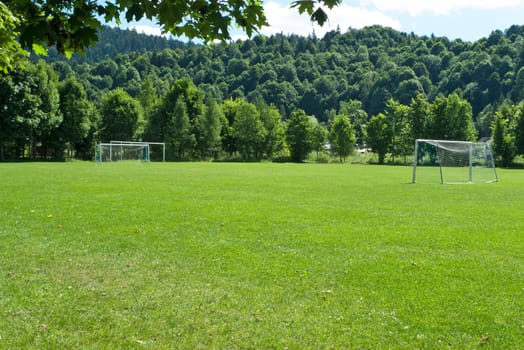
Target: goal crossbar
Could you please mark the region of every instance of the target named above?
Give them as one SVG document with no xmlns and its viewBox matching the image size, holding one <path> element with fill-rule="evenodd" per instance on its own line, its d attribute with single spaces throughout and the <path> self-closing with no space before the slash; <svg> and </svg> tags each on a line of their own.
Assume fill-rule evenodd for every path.
<svg viewBox="0 0 524 350">
<path fill-rule="evenodd" d="M 140 160 L 144 162 L 150 162 L 150 155 L 149 144 L 142 142 L 134 142 L 132 143 L 100 143 L 96 145 L 95 156 L 96 162 L 100 164 L 105 161 L 130 160 Z"/>
<path fill-rule="evenodd" d="M 498 179 L 491 150 L 488 143 L 465 141 L 439 140 L 426 139 L 417 139 L 415 142 L 415 148 L 413 164 L 413 173 L 412 182 L 416 183 L 418 179 L 418 167 L 422 167 L 429 170 L 424 173 L 429 174 L 435 173 L 436 167 L 438 167 L 438 177 L 441 184 L 450 183 L 496 182 Z"/>
<path fill-rule="evenodd" d="M 165 162 L 166 158 L 166 144 L 163 142 L 159 142 L 139 141 L 124 141 L 112 140 L 111 139 L 110 144 L 124 144 L 122 145 L 129 144 L 143 145 L 147 144 L 149 146 L 154 145 L 158 145 L 162 146 L 162 161 Z"/>
</svg>

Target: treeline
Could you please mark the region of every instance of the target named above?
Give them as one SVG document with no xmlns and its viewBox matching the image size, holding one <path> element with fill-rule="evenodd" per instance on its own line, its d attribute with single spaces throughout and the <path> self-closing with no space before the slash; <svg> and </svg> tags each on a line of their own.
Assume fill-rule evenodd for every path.
<svg viewBox="0 0 524 350">
<path fill-rule="evenodd" d="M 523 152 L 519 145 L 520 111 L 519 103 L 524 97 L 524 27 L 514 26 L 505 31 L 495 31 L 488 37 L 472 43 L 436 37 L 422 37 L 376 26 L 342 33 L 334 30 L 322 38 L 278 35 L 268 37 L 258 36 L 251 40 L 208 46 L 181 43 L 108 28 L 97 46 L 83 58 L 77 57 L 69 61 L 51 54 L 44 63 L 37 61 L 0 79 L 0 106 L 2 110 L 0 136 L 2 159 L 33 158 L 92 157 L 95 142 L 122 139 L 165 141 L 172 145 L 170 159 L 201 159 L 205 158 L 253 160 L 292 157 L 291 137 L 286 133 L 294 115 L 306 115 L 318 133 L 333 137 L 334 122 L 345 116 L 350 124 L 355 142 L 360 147 L 372 147 L 380 156 L 379 161 L 392 161 L 410 153 L 414 137 L 475 139 L 488 136 L 503 146 L 496 154 L 507 159 Z M 425 104 L 424 128 L 415 122 L 412 110 L 422 100 Z M 385 134 L 386 146 L 376 144 L 374 127 L 381 122 Z M 133 121 L 127 130 L 117 123 L 119 110 L 125 111 L 122 122 L 132 116 Z M 459 135 L 441 131 L 458 122 L 463 132 Z M 112 131 L 132 130 L 124 134 L 113 136 Z M 253 114 L 250 121 L 241 116 L 237 122 L 237 115 Z M 241 145 L 244 133 L 251 146 Z M 455 105 L 460 105 L 460 112 L 450 112 Z M 332 151 L 342 154 L 334 145 Z"/>
</svg>

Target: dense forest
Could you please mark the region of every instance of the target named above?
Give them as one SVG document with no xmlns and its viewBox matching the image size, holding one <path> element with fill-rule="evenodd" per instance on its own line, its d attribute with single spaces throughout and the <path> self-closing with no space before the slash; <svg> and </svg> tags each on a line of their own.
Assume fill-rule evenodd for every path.
<svg viewBox="0 0 524 350">
<path fill-rule="evenodd" d="M 513 26 L 504 31 L 494 31 L 488 37 L 472 42 L 404 33 L 374 25 L 360 30 L 332 31 L 321 38 L 290 35 L 257 36 L 250 40 L 205 46 L 109 28 L 101 32 L 99 44 L 87 51 L 85 57 L 75 56 L 69 60 L 51 51 L 48 57 L 31 56 L 31 62 L 0 78 L 0 160 L 32 158 L 61 159 L 72 157 L 93 159 L 94 143 L 113 139 L 159 141 L 168 143 L 169 160 L 203 159 L 242 160 L 283 159 L 302 161 L 311 153 L 323 160 L 327 153 L 342 161 L 357 148 L 370 148 L 377 154 L 379 162 L 405 161 L 407 155 L 412 153 L 414 138 L 439 138 L 463 140 L 491 139 L 500 164 L 508 166 L 524 151 L 524 107 L 520 104 L 524 97 L 524 26 Z"/>
</svg>

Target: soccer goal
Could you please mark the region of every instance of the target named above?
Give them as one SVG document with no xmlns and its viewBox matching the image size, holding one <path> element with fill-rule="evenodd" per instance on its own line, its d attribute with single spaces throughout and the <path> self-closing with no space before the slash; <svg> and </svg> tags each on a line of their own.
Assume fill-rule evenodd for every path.
<svg viewBox="0 0 524 350">
<path fill-rule="evenodd" d="M 132 161 L 149 162 L 153 160 L 156 161 L 165 161 L 166 150 L 165 143 L 157 142 L 118 141 L 111 141 L 108 143 L 100 143 L 96 145 L 95 156 L 96 163 L 120 161 Z"/>
<path fill-rule="evenodd" d="M 456 183 L 467 183 L 496 182 L 498 179 L 490 146 L 488 143 L 460 141 L 438 140 L 416 139 L 415 146 L 412 183 L 427 182 L 431 183 L 440 182 L 441 184 Z"/>
<path fill-rule="evenodd" d="M 96 154 L 96 159 L 97 163 L 121 161 L 132 161 L 149 162 L 150 158 L 150 154 L 149 145 L 146 143 L 140 143 L 135 142 L 131 143 L 101 143 L 97 145 Z"/>
<path fill-rule="evenodd" d="M 149 157 L 148 161 L 160 161 L 165 162 L 166 158 L 166 144 L 163 142 L 151 142 L 123 141 L 119 141 L 113 140 L 109 142 L 112 144 L 133 144 L 140 145 L 147 144 L 149 149 Z"/>
</svg>

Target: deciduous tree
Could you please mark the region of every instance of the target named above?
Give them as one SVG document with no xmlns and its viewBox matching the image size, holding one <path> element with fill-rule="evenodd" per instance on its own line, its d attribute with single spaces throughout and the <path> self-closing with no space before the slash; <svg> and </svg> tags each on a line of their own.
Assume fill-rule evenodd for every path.
<svg viewBox="0 0 524 350">
<path fill-rule="evenodd" d="M 84 88 L 75 78 L 71 77 L 59 85 L 60 101 L 60 110 L 64 119 L 53 136 L 53 143 L 57 149 L 62 149 L 67 148 L 68 156 L 72 157 L 89 132 L 93 126 L 91 122 L 93 118 L 94 108 L 91 103 L 87 100 L 87 95 Z"/>
<path fill-rule="evenodd" d="M 143 131 L 143 120 L 141 107 L 138 102 L 121 89 L 116 89 L 107 94 L 102 101 L 100 110 L 102 119 L 100 129 L 100 137 L 103 142 L 108 142 L 112 140 L 126 141 L 131 140 L 138 140 Z"/>
<path fill-rule="evenodd" d="M 179 97 L 175 104 L 174 110 L 170 113 L 171 117 L 168 121 L 165 140 L 174 150 L 176 159 L 181 160 L 186 159 L 187 156 L 191 154 L 196 142 L 195 136 L 191 131 L 191 127 L 185 103 L 183 97 Z"/>
<path fill-rule="evenodd" d="M 197 145 L 201 158 L 204 158 L 217 155 L 220 147 L 220 137 L 223 115 L 220 108 L 214 99 L 208 97 L 206 101 L 204 113 L 198 118 L 199 137 L 197 141 Z"/>
<path fill-rule="evenodd" d="M 265 138 L 267 133 L 261 120 L 255 105 L 241 100 L 236 111 L 235 120 L 232 126 L 233 128 L 233 134 L 238 152 L 245 161 L 261 160 L 263 155 Z"/>
<path fill-rule="evenodd" d="M 378 160 L 379 164 L 383 164 L 388 150 L 391 144 L 393 135 L 391 126 L 387 118 L 384 114 L 380 113 L 373 117 L 372 117 L 366 128 L 367 134 L 367 142 L 374 152 L 378 153 Z"/>
<path fill-rule="evenodd" d="M 354 129 L 350 122 L 349 116 L 342 114 L 338 114 L 335 118 L 331 126 L 330 135 L 330 139 L 333 151 L 339 158 L 341 162 L 345 162 L 346 158 L 353 152 L 356 140 L 354 133 Z"/>
<path fill-rule="evenodd" d="M 496 160 L 500 161 L 500 165 L 507 167 L 511 164 L 516 154 L 515 137 L 511 131 L 511 115 L 512 111 L 509 107 L 508 109 L 496 111 L 492 126 L 492 139 L 494 155 Z"/>
<path fill-rule="evenodd" d="M 307 157 L 313 148 L 313 144 L 312 140 L 313 136 L 313 126 L 310 119 L 303 110 L 300 109 L 290 114 L 291 116 L 287 123 L 286 132 L 286 140 L 290 150 L 291 158 L 295 162 L 303 162 Z"/>
</svg>

